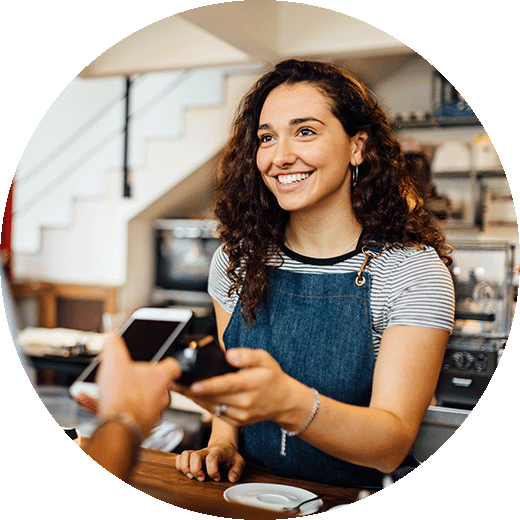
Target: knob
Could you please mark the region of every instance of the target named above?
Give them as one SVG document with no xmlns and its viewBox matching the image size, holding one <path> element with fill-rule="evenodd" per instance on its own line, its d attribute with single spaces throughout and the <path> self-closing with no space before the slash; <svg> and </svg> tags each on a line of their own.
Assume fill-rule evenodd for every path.
<svg viewBox="0 0 520 520">
<path fill-rule="evenodd" d="M 476 358 L 474 364 L 475 368 L 477 371 L 482 372 L 486 370 L 488 361 L 486 354 L 482 353 L 480 353 Z"/>
<path fill-rule="evenodd" d="M 467 352 L 455 352 L 452 357 L 453 360 L 456 367 L 461 370 L 467 370 L 472 364 L 475 359 L 471 353 Z"/>
</svg>

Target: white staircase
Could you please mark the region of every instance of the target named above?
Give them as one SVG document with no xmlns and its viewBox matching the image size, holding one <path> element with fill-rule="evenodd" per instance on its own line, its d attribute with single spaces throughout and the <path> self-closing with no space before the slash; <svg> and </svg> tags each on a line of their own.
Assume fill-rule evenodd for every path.
<svg viewBox="0 0 520 520">
<path fill-rule="evenodd" d="M 210 69 L 150 74 L 135 78 L 131 92 L 132 115 L 130 130 L 130 149 L 129 164 L 132 194 L 130 198 L 122 198 L 122 175 L 123 139 L 121 133 L 124 117 L 124 79 L 75 80 L 58 99 L 35 132 L 20 163 L 15 185 L 15 205 L 13 225 L 14 274 L 17 279 L 34 279 L 65 283 L 97 284 L 123 286 L 127 281 L 127 239 L 129 222 L 209 160 L 220 152 L 229 134 L 230 123 L 238 102 L 256 77 L 256 67 L 247 69 Z M 42 163 L 51 150 L 59 149 L 76 132 L 83 136 L 51 160 Z M 99 106 L 109 108 L 104 116 L 92 122 L 92 115 Z"/>
</svg>

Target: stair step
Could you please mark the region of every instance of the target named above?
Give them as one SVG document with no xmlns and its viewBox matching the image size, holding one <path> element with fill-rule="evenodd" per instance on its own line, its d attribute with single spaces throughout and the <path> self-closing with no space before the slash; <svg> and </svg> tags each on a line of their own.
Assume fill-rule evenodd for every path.
<svg viewBox="0 0 520 520">
<path fill-rule="evenodd" d="M 202 165 L 220 152 L 227 138 L 230 123 L 238 101 L 257 75 L 236 74 L 227 76 L 222 75 L 217 103 L 212 103 L 216 98 L 205 97 L 201 106 L 191 104 L 183 113 L 183 135 L 163 136 L 163 128 L 152 137 L 144 138 L 142 160 L 131 172 L 133 196 L 129 199 L 122 198 L 122 176 L 120 167 L 109 162 L 109 149 L 102 167 L 95 169 L 93 164 L 80 169 L 68 182 L 71 196 L 56 190 L 57 198 L 40 202 L 19 219 L 15 213 L 13 238 L 15 259 L 14 274 L 20 278 L 32 277 L 45 280 L 114 285 L 123 285 L 127 282 L 126 275 L 128 247 L 127 243 L 128 223 L 152 205 Z M 73 189 L 87 179 L 87 189 L 82 193 Z M 211 84 L 218 82 L 213 78 Z"/>
</svg>

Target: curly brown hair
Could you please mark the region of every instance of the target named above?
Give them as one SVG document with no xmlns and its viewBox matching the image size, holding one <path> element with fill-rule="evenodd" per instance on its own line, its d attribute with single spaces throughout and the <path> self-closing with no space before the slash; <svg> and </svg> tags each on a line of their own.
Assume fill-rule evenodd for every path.
<svg viewBox="0 0 520 520">
<path fill-rule="evenodd" d="M 261 110 L 269 93 L 278 86 L 305 83 L 313 85 L 330 99 L 332 113 L 342 124 L 347 134 L 352 137 L 359 131 L 366 131 L 368 136 L 363 149 L 363 161 L 359 168 L 358 181 L 351 194 L 352 205 L 357 219 L 363 226 L 362 242 L 402 248 L 406 246 L 433 247 L 446 264 L 451 264 L 450 247 L 427 211 L 408 172 L 400 144 L 393 132 L 388 118 L 369 90 L 347 72 L 333 65 L 319 62 L 295 60 L 287 60 L 278 64 L 258 80 L 242 100 L 233 123 L 231 135 L 219 162 L 216 192 L 215 214 L 220 223 L 218 228 L 224 249 L 229 258 L 227 273 L 231 281 L 229 295 L 240 294 L 242 315 L 248 320 L 254 320 L 256 308 L 265 301 L 269 288 L 269 274 L 274 267 L 282 263 L 281 248 L 285 239 L 285 229 L 290 214 L 282 209 L 264 183 L 256 165 L 256 156 L 259 143 L 257 132 Z"/>
</svg>

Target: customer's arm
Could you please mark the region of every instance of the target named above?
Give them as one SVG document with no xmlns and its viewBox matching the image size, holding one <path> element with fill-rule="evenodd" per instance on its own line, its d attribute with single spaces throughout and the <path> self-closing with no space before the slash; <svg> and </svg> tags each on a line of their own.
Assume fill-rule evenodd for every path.
<svg viewBox="0 0 520 520">
<path fill-rule="evenodd" d="M 153 427 L 159 422 L 163 411 L 170 403 L 169 387 L 171 382 L 181 374 L 180 366 L 174 359 L 168 358 L 156 364 L 145 362 L 135 362 L 131 359 L 125 344 L 121 337 L 112 334 L 103 347 L 103 354 L 97 381 L 99 389 L 99 398 L 97 402 L 97 409 L 102 422 L 84 449 L 95 461 L 120 478 L 125 479 L 136 460 L 136 455 L 141 441 L 148 437 Z"/>
<path fill-rule="evenodd" d="M 89 456 L 111 473 L 123 480 L 127 481 L 131 470 L 136 463 L 140 442 L 137 442 L 132 432 L 121 423 L 114 421 L 106 421 L 97 428 L 88 442 L 85 451 Z"/>
</svg>

